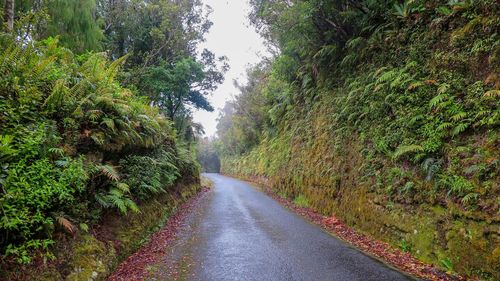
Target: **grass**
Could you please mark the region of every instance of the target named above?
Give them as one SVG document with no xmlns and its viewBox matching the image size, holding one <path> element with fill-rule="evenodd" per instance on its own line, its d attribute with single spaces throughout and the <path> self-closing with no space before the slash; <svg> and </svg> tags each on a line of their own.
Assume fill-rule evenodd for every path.
<svg viewBox="0 0 500 281">
<path fill-rule="evenodd" d="M 201 176 L 201 186 L 204 187 L 212 188 L 214 184 L 213 181 L 208 178 L 204 176 Z"/>
<path fill-rule="evenodd" d="M 309 203 L 307 198 L 303 195 L 298 195 L 293 201 L 294 204 L 300 207 L 309 207 Z"/>
</svg>

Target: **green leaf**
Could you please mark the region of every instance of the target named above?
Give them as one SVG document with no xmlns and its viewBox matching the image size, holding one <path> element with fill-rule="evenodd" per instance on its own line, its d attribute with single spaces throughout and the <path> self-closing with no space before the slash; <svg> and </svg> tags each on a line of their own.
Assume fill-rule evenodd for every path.
<svg viewBox="0 0 500 281">
<path fill-rule="evenodd" d="M 424 150 L 424 148 L 422 146 L 413 144 L 411 145 L 400 145 L 396 150 L 393 155 L 393 159 L 398 159 L 405 155 L 410 154 L 412 154 L 425 151 Z"/>
</svg>

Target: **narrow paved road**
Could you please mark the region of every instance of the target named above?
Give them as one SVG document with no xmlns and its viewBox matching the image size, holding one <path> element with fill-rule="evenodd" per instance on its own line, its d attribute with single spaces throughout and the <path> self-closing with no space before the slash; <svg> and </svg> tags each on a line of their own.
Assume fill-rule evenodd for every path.
<svg viewBox="0 0 500 281">
<path fill-rule="evenodd" d="M 214 183 L 214 190 L 198 207 L 188 220 L 178 243 L 173 247 L 171 252 L 155 270 L 159 273 L 151 280 L 167 280 L 173 277 L 164 274 L 169 270 L 184 272 L 179 279 L 210 281 L 233 280 L 318 280 L 410 280 L 410 278 L 351 247 L 283 207 L 278 203 L 246 182 L 216 174 L 206 174 Z M 173 260 L 179 268 L 173 269 Z"/>
</svg>

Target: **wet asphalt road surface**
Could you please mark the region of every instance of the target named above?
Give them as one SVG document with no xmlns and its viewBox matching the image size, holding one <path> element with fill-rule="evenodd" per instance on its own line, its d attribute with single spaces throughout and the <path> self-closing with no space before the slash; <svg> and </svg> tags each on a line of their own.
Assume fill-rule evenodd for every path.
<svg viewBox="0 0 500 281">
<path fill-rule="evenodd" d="M 187 221 L 182 233 L 177 237 L 182 237 L 156 271 L 172 271 L 173 259 L 179 268 L 174 271 L 184 271 L 180 278 L 173 278 L 166 275 L 158 275 L 151 280 L 168 280 L 173 279 L 210 281 L 235 280 L 285 280 L 289 281 L 308 280 L 320 281 L 327 280 L 414 280 L 407 276 L 366 255 L 327 233 L 319 227 L 314 225 L 283 207 L 278 203 L 246 182 L 216 174 L 204 174 L 214 182 L 214 190 L 199 205 Z"/>
</svg>

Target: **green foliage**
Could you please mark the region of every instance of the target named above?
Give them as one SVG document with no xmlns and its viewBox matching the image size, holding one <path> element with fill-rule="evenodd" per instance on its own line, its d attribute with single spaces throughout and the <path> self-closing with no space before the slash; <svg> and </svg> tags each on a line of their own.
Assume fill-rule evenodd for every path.
<svg viewBox="0 0 500 281">
<path fill-rule="evenodd" d="M 179 180 L 190 181 L 198 179 L 199 166 L 196 162 L 193 147 L 194 138 L 202 131 L 201 126 L 192 122 L 191 108 L 214 110 L 205 97 L 223 81 L 223 73 L 228 69 L 224 57 L 217 57 L 208 50 L 198 51 L 198 45 L 212 24 L 208 19 L 209 8 L 200 1 L 147 1 L 52 0 L 48 1 L 15 1 L 15 9 L 8 19 L 15 18 L 14 26 L 6 29 L 7 33 L 0 33 L 0 195 L 0 251 L 9 260 L 12 256 L 27 264 L 37 252 L 48 257 L 53 233 L 60 230 L 77 236 L 79 224 L 81 231 L 88 231 L 105 212 L 139 212 L 136 201 L 147 200 L 175 185 Z M 0 0 L 0 6 L 4 7 L 5 1 Z"/>
<path fill-rule="evenodd" d="M 448 190 L 448 194 L 455 194 L 460 196 L 464 196 L 465 194 L 474 190 L 474 186 L 471 182 L 464 178 L 460 176 L 454 175 L 451 176 L 447 175 L 442 175 L 439 179 L 438 181 L 439 185 L 443 187 L 447 190 Z"/>
<path fill-rule="evenodd" d="M 166 115 L 173 120 L 183 108 L 186 104 L 198 109 L 203 109 L 209 111 L 214 111 L 206 98 L 206 90 L 211 90 L 214 85 L 208 82 L 202 65 L 190 58 L 179 61 L 172 65 L 168 65 L 164 63 L 157 67 L 152 67 L 148 68 L 142 78 L 141 85 L 141 90 L 149 96 L 151 101 L 165 111 Z M 199 87 L 193 88 L 195 85 L 199 85 Z"/>
<path fill-rule="evenodd" d="M 137 206 L 134 202 L 129 196 L 130 192 L 129 186 L 124 183 L 117 183 L 112 186 L 109 190 L 100 192 L 95 195 L 95 198 L 99 205 L 105 208 L 111 208 L 109 207 L 117 208 L 121 213 L 126 214 L 128 210 L 135 211 L 133 212 L 138 212 L 139 210 Z"/>
<path fill-rule="evenodd" d="M 96 19 L 96 0 L 52 0 L 47 2 L 47 8 L 50 20 L 46 28 L 43 33 L 43 37 L 52 36 L 59 36 L 61 44 L 77 53 L 82 53 L 86 51 L 97 51 L 101 49 L 102 42 L 104 38 L 102 31 Z"/>
<path fill-rule="evenodd" d="M 17 254 L 19 259 L 26 263 L 31 262 L 27 251 L 41 248 L 46 250 L 51 240 L 36 238 L 42 236 L 47 236 L 54 230 L 54 218 L 50 216 L 50 212 L 55 209 L 62 210 L 70 208 L 75 201 L 75 197 L 84 190 L 87 176 L 84 169 L 82 159 L 67 160 L 59 167 L 46 158 L 39 159 L 23 159 L 16 163 L 12 161 L 8 168 L 8 173 L 2 184 L 3 195 L 0 201 L 2 208 L 2 218 L 0 222 L 0 229 L 2 236 L 8 238 L 8 241 L 28 241 L 19 247 L 11 243 L 7 246 L 6 254 Z"/>
<path fill-rule="evenodd" d="M 396 3 L 394 5 L 394 14 L 397 15 L 397 16 L 405 19 L 409 17 L 413 11 L 413 7 L 412 9 L 411 4 L 412 1 L 408 1 L 408 0 L 400 4 Z"/>
<path fill-rule="evenodd" d="M 494 221 L 498 210 L 498 139 L 499 113 L 498 86 L 498 4 L 489 0 L 467 1 L 291 1 L 254 0 L 250 20 L 260 33 L 279 51 L 271 61 L 254 69 L 262 71 L 258 77 L 250 76 L 249 83 L 234 100 L 227 103 L 219 119 L 218 131 L 222 172 L 250 178 L 266 177 L 276 191 L 292 197 L 303 194 L 312 208 L 325 214 L 352 215 L 350 223 L 362 225 L 373 219 L 363 205 L 350 205 L 355 201 L 372 203 L 384 210 L 402 210 L 403 215 L 430 207 L 453 209 L 455 217 Z M 493 268 L 485 259 L 478 263 L 466 259 L 453 269 L 469 274 L 469 268 Z M 479 251 L 485 257 L 494 246 L 491 238 L 484 238 L 487 245 Z M 392 232 L 376 227 L 372 232 L 385 237 L 392 237 Z M 458 249 L 442 249 L 438 242 L 435 247 L 452 257 Z M 403 241 L 401 247 L 409 251 L 410 244 Z M 433 256 L 433 261 L 441 266 L 448 267 Z M 389 218 L 384 217 L 379 219 L 384 226 Z M 401 236 L 392 240 L 396 246 Z"/>
<path fill-rule="evenodd" d="M 197 148 L 197 159 L 201 166 L 203 172 L 216 173 L 220 172 L 220 163 L 219 152 L 216 150 L 220 150 L 220 143 L 213 139 L 203 138 L 198 141 Z"/>
<path fill-rule="evenodd" d="M 127 185 L 131 187 L 131 191 L 134 195 L 143 200 L 147 199 L 160 193 L 166 192 L 166 188 L 171 187 L 180 176 L 175 154 L 163 150 L 159 150 L 149 155 L 137 155 L 129 156 L 121 160 L 120 163 L 124 176 L 123 180 Z"/>
<path fill-rule="evenodd" d="M 250 150 L 253 146 L 257 145 L 261 137 L 262 131 L 268 125 L 270 121 L 266 115 L 266 111 L 268 108 L 266 104 L 266 97 L 263 97 L 262 91 L 266 91 L 263 85 L 267 80 L 266 65 L 258 65 L 253 68 L 248 70 L 249 81 L 247 85 L 237 85 L 241 93 L 238 99 L 233 102 L 227 102 L 222 111 L 217 127 L 219 138 L 222 144 L 218 148 L 225 151 L 218 151 L 224 154 L 239 154 Z M 272 95 L 282 89 L 273 89 L 273 93 L 266 92 L 266 95 Z M 280 109 L 270 109 L 269 112 L 277 111 Z"/>
<path fill-rule="evenodd" d="M 308 199 L 302 194 L 298 196 L 293 200 L 294 204 L 300 207 L 309 207 L 309 204 Z"/>
<path fill-rule="evenodd" d="M 423 150 L 425 149 L 421 146 L 417 145 L 400 145 L 396 150 L 394 153 L 393 158 L 396 159 L 397 159 L 407 154 L 421 152 L 425 151 Z"/>
<path fill-rule="evenodd" d="M 412 250 L 412 246 L 407 240 L 403 239 L 402 239 L 399 245 L 400 249 L 404 252 L 411 252 Z"/>
<path fill-rule="evenodd" d="M 162 115 L 159 108 L 150 106 L 145 99 L 122 87 L 115 79 L 126 58 L 121 58 L 112 63 L 108 62 L 103 54 L 88 54 L 76 57 L 67 49 L 59 47 L 56 39 L 50 39 L 25 46 L 6 37 L 0 37 L 0 81 L 0 152 L 1 168 L 0 173 L 1 207 L 0 218 L 1 250 L 6 256 L 14 256 L 20 262 L 29 263 L 36 252 L 50 256 L 49 247 L 53 243 L 52 234 L 61 229 L 74 234 L 78 231 L 74 225 L 80 225 L 82 230 L 88 230 L 88 223 L 96 223 L 102 211 L 139 212 L 135 199 L 146 199 L 174 184 L 181 176 L 196 177 L 197 169 L 192 153 L 185 152 L 183 146 L 178 142 L 171 122 Z M 133 174 L 139 171 L 154 172 L 158 176 L 150 178 L 148 174 Z M 144 169 L 144 163 L 151 163 L 153 169 Z"/>
<path fill-rule="evenodd" d="M 448 258 L 440 260 L 442 266 L 447 269 L 448 272 L 451 272 L 453 269 L 453 262 Z"/>
<path fill-rule="evenodd" d="M 148 97 L 151 103 L 158 107 L 173 123 L 180 136 L 186 137 L 185 141 L 192 142 L 198 126 L 191 121 L 192 109 L 214 110 L 207 100 L 208 94 L 214 90 L 224 79 L 223 75 L 228 68 L 225 57 L 217 57 L 211 52 L 205 49 L 200 52 L 198 46 L 212 23 L 207 19 L 211 9 L 205 6 L 200 0 L 190 1 L 99 1 L 99 7 L 98 12 L 106 27 L 104 31 L 106 38 L 104 45 L 114 59 L 130 54 L 125 70 L 120 76 L 121 80 L 131 88 L 138 89 L 140 95 Z"/>
</svg>

